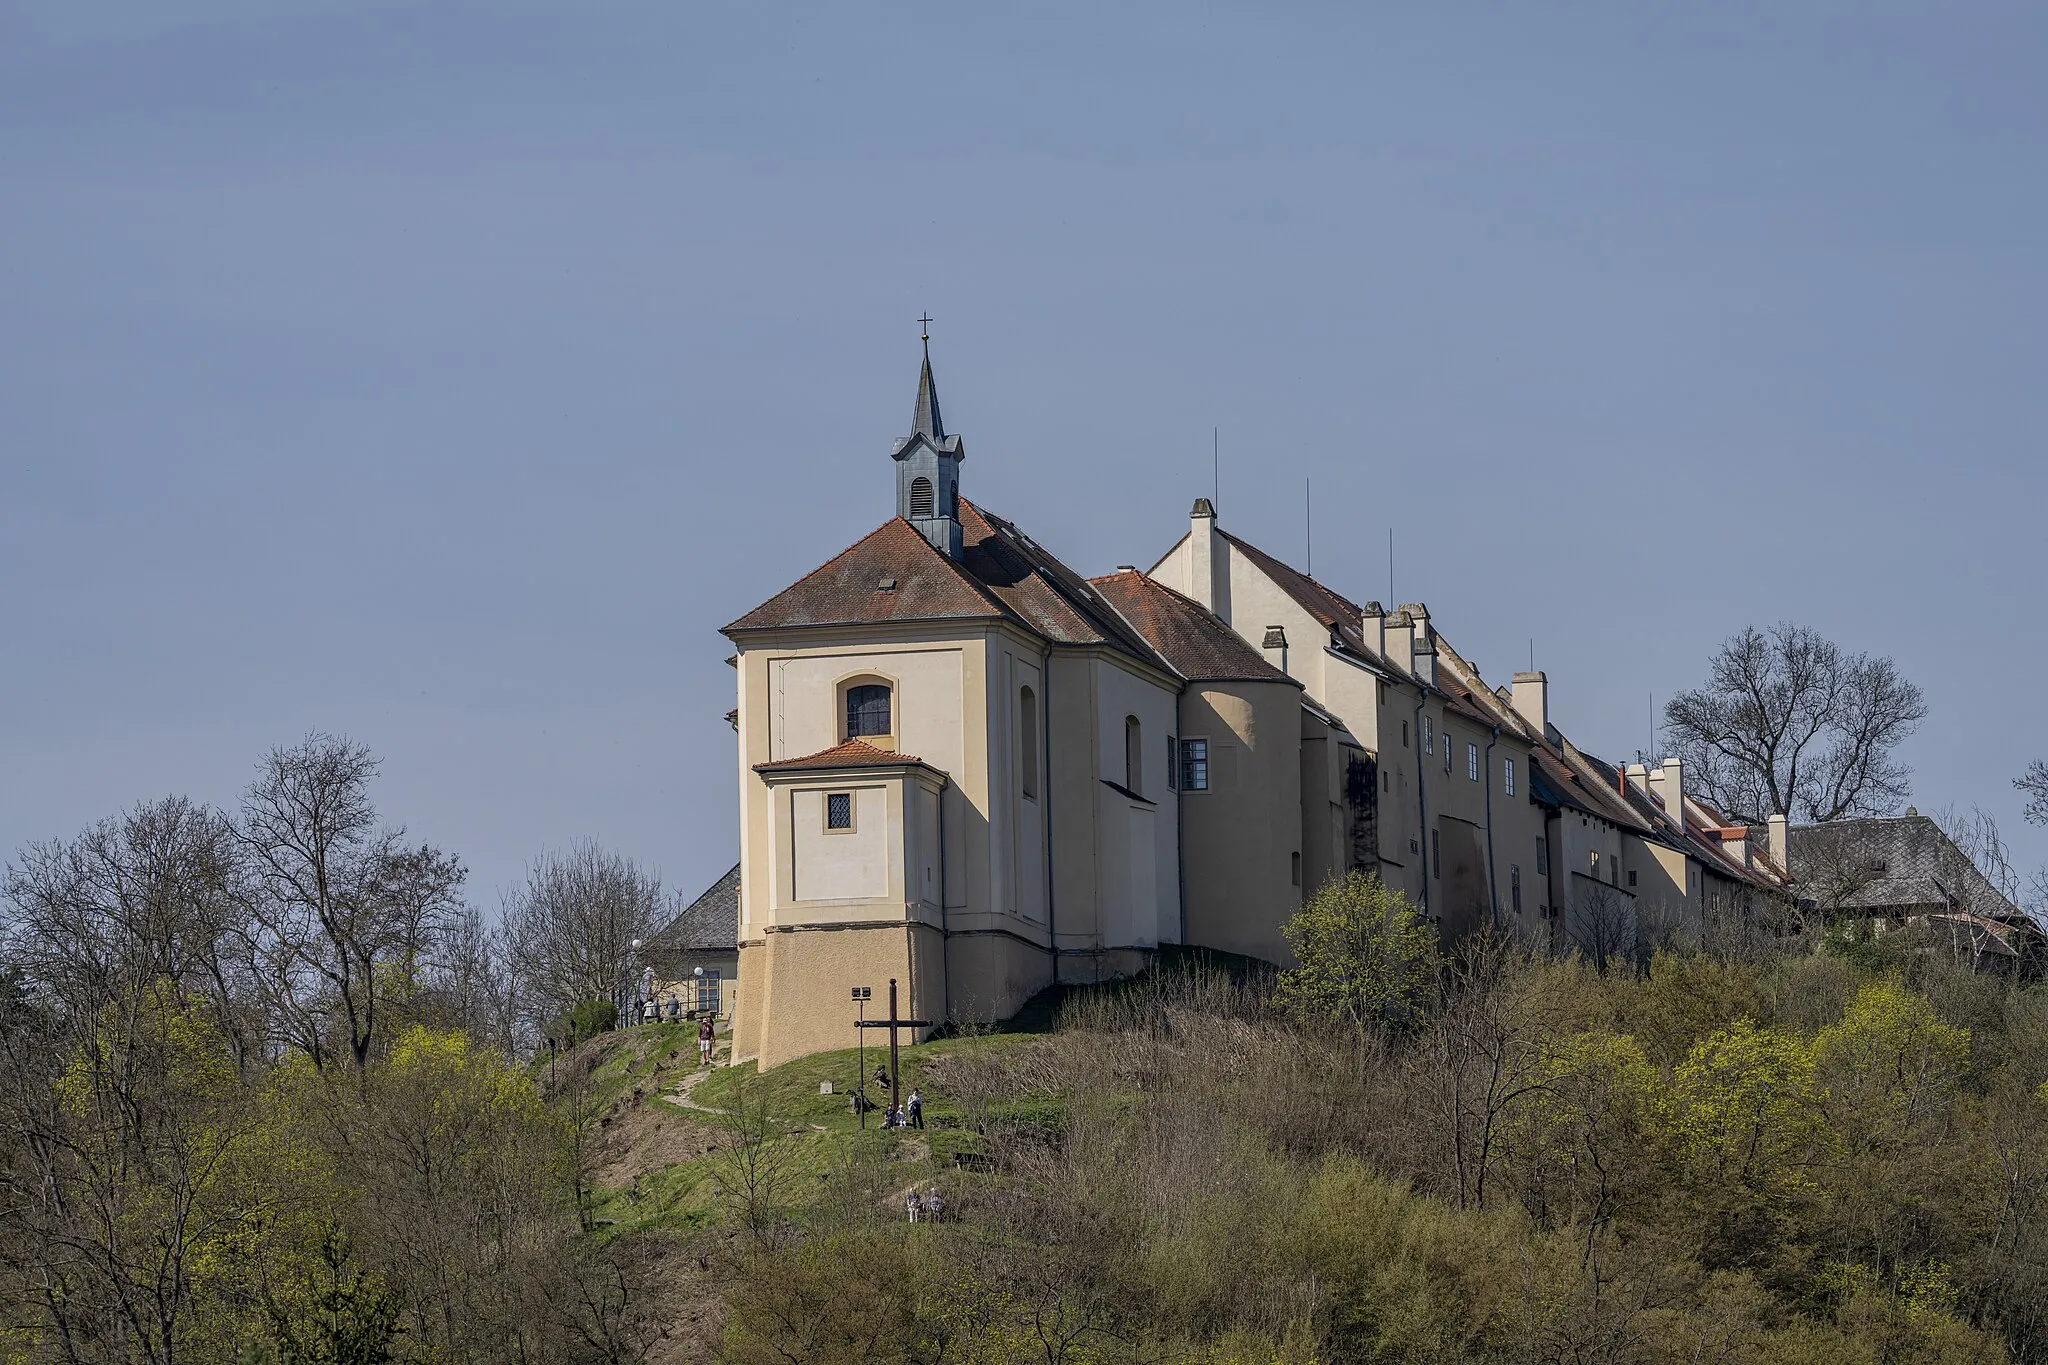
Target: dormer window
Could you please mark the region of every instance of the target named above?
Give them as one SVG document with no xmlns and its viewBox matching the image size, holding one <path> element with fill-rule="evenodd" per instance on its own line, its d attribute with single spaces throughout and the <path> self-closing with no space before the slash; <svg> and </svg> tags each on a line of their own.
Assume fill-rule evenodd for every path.
<svg viewBox="0 0 2048 1365">
<path fill-rule="evenodd" d="M 891 688 L 881 684 L 859 684 L 846 689 L 846 721 L 845 738 L 851 739 L 873 736 L 887 736 L 893 734 Z"/>
</svg>

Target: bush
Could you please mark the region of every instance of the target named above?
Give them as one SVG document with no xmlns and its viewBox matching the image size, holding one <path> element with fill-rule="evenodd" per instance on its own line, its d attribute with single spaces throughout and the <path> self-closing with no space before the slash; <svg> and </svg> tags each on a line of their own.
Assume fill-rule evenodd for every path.
<svg viewBox="0 0 2048 1365">
<path fill-rule="evenodd" d="M 571 1046 L 618 1027 L 618 1008 L 613 1002 L 606 1000 L 587 1000 L 577 1004 L 550 1024 L 548 1034 L 566 1046 Z"/>
</svg>

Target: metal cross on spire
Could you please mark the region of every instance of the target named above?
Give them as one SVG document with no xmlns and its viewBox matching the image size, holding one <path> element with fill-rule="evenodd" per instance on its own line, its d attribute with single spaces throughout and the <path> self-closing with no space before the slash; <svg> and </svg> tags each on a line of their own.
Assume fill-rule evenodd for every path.
<svg viewBox="0 0 2048 1365">
<path fill-rule="evenodd" d="M 928 343 L 929 339 L 929 324 L 933 319 L 927 314 L 918 319 L 923 329 L 922 340 Z"/>
</svg>

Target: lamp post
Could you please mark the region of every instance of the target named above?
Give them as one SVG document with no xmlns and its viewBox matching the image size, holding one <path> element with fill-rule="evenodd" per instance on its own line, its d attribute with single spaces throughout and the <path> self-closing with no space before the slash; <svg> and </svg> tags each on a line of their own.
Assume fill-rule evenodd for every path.
<svg viewBox="0 0 2048 1365">
<path fill-rule="evenodd" d="M 625 978 L 621 993 L 621 1012 L 627 1015 L 624 1023 L 629 1027 L 638 1022 L 637 1003 L 633 995 L 634 983 L 634 969 L 638 964 L 638 956 L 645 940 L 636 937 L 631 940 L 629 957 L 625 967 Z"/>
<path fill-rule="evenodd" d="M 872 996 L 871 987 L 855 986 L 851 988 L 851 997 L 857 1006 L 860 1021 L 857 1025 L 857 1079 L 855 1098 L 861 1128 L 865 1130 L 868 1107 L 865 1097 L 865 1075 L 864 1052 L 865 1022 L 864 1012 L 866 1003 Z"/>
</svg>

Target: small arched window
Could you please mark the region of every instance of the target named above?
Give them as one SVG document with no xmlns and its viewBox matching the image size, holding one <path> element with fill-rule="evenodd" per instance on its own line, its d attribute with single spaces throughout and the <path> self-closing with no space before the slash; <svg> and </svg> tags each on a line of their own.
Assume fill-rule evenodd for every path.
<svg viewBox="0 0 2048 1365">
<path fill-rule="evenodd" d="M 1125 772 L 1124 787 L 1134 794 L 1142 795 L 1141 776 L 1143 769 L 1141 722 L 1134 716 L 1127 716 L 1125 723 Z"/>
<path fill-rule="evenodd" d="M 918 476 L 912 480 L 910 488 L 910 517 L 915 518 L 930 518 L 934 511 L 934 495 L 932 481 L 924 476 Z"/>
<path fill-rule="evenodd" d="M 1019 695 L 1020 718 L 1019 731 L 1020 760 L 1019 765 L 1021 794 L 1026 798 L 1035 799 L 1037 795 L 1039 763 L 1039 729 L 1036 697 L 1033 688 L 1023 687 Z"/>
<path fill-rule="evenodd" d="M 891 689 L 881 684 L 861 684 L 846 689 L 846 738 L 851 739 L 866 736 L 884 736 L 892 734 Z"/>
</svg>

